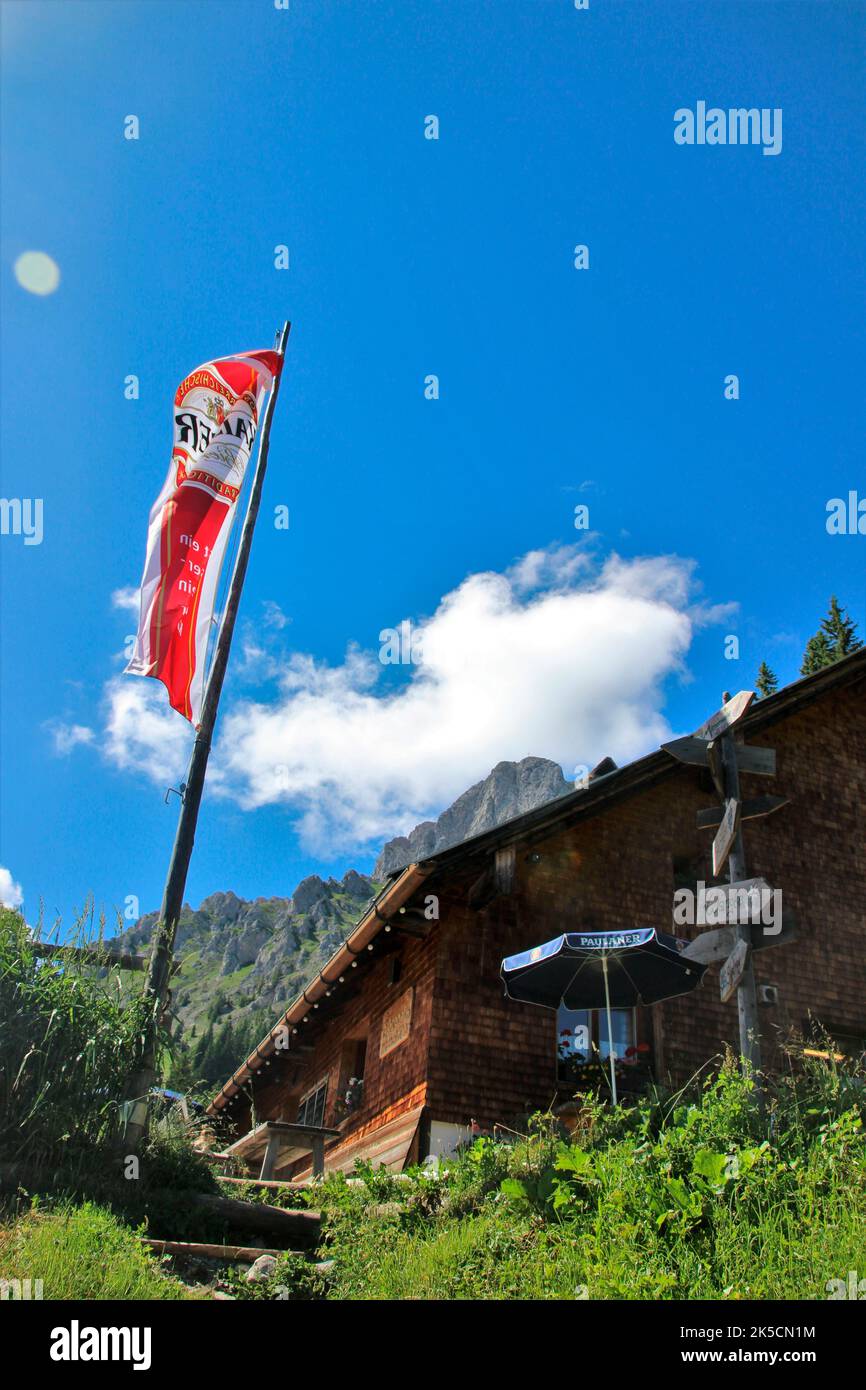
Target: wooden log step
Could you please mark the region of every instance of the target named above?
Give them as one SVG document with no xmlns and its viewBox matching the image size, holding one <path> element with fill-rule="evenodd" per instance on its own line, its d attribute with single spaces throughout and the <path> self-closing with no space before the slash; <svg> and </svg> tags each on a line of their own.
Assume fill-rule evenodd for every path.
<svg viewBox="0 0 866 1390">
<path fill-rule="evenodd" d="M 159 1254 L 187 1257 L 199 1257 L 224 1260 L 231 1263 L 253 1264 L 261 1255 L 269 1255 L 277 1258 L 285 1252 L 274 1249 L 265 1249 L 254 1247 L 165 1240 L 150 1238 L 141 1238 L 143 1244 L 149 1247 Z"/>
<path fill-rule="evenodd" d="M 280 1189 L 297 1190 L 299 1184 L 289 1181 L 283 1180 L 234 1177 L 220 1174 L 214 1174 L 218 1181 L 225 1183 L 267 1189 Z"/>
<path fill-rule="evenodd" d="M 183 1200 L 190 1206 L 222 1219 L 228 1226 L 236 1230 L 266 1235 L 305 1245 L 318 1243 L 321 1225 L 321 1213 L 317 1211 L 287 1210 L 262 1203 L 248 1202 L 232 1197 L 184 1191 Z M 154 1195 L 168 1199 L 177 1197 L 176 1193 L 165 1191 Z"/>
</svg>

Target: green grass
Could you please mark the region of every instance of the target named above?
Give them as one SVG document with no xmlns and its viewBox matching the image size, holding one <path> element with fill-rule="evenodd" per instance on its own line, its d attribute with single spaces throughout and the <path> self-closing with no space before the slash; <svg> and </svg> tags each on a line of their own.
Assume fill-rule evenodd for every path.
<svg viewBox="0 0 866 1390">
<path fill-rule="evenodd" d="M 362 1242 L 334 1284 L 331 1296 L 355 1299 L 496 1300 L 653 1299 L 824 1299 L 827 1280 L 863 1266 L 863 1213 L 847 1217 L 839 1210 L 826 1226 L 804 1226 L 787 1212 L 774 1216 L 750 1231 L 727 1212 L 717 1224 L 715 1249 L 702 1252 L 684 1240 L 654 1247 L 633 1230 L 623 1230 L 600 1242 L 591 1227 L 587 1232 L 567 1224 L 545 1227 L 493 1210 L 421 1233 L 396 1232 Z"/>
<path fill-rule="evenodd" d="M 827 1298 L 827 1282 L 862 1268 L 866 1209 L 866 1146 L 862 1129 L 866 1089 L 862 1072 L 818 1065 L 774 1084 L 765 1113 L 750 1082 L 729 1064 L 694 1097 L 653 1097 L 613 1114 L 590 1100 L 580 1142 L 565 1141 L 550 1117 L 536 1117 L 525 1137 L 511 1144 L 482 1139 L 449 1164 L 444 1179 L 417 1171 L 404 1184 L 359 1165 L 364 1184 L 350 1186 L 337 1175 L 309 1195 L 327 1217 L 324 1254 L 336 1260 L 326 1296 L 347 1299 L 563 1299 L 790 1300 Z"/>
<path fill-rule="evenodd" d="M 163 1271 L 158 1260 L 139 1241 L 138 1233 L 119 1221 L 109 1210 L 88 1202 L 79 1207 L 67 1203 L 46 1211 L 36 1208 L 12 1223 L 0 1227 L 0 1280 L 42 1280 L 42 1297 L 46 1300 L 181 1300 L 200 1297 Z"/>
</svg>

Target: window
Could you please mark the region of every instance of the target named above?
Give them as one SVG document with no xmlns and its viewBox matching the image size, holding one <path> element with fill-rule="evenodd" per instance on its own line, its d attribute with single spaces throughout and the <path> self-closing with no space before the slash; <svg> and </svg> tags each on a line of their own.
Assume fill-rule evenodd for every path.
<svg viewBox="0 0 866 1390">
<path fill-rule="evenodd" d="M 319 1127 L 323 1125 L 328 1086 L 327 1078 L 306 1094 L 300 1101 L 296 1123 Z"/>
<path fill-rule="evenodd" d="M 347 1043 L 344 1054 L 345 1061 L 349 1063 L 347 1067 L 348 1079 L 354 1079 L 359 1082 L 363 1081 L 366 1062 L 367 1041 L 365 1037 Z"/>
<path fill-rule="evenodd" d="M 367 1042 L 365 1038 L 347 1040 L 342 1046 L 339 1086 L 334 1108 L 335 1119 L 339 1122 L 358 1109 L 362 1103 L 367 1046 Z"/>
<path fill-rule="evenodd" d="M 557 1012 L 557 1080 L 570 1080 L 580 1074 L 580 1069 L 593 1061 L 608 1062 L 611 1051 L 611 1041 L 608 1036 L 607 1014 L 605 1010 L 572 1010 L 562 1007 Z M 634 1009 L 611 1009 L 612 1047 L 615 1060 L 632 1061 L 637 1056 L 635 1014 Z"/>
</svg>

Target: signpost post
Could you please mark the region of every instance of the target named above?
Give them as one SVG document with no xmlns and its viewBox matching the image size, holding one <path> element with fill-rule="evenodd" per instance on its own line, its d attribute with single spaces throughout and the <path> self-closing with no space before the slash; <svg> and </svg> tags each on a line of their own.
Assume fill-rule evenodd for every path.
<svg viewBox="0 0 866 1390">
<path fill-rule="evenodd" d="M 776 769 L 775 750 L 746 746 L 735 738 L 735 729 L 755 698 L 753 691 L 741 691 L 732 698 L 725 692 L 723 706 L 692 735 L 662 745 L 663 749 L 683 764 L 708 768 L 722 805 L 698 812 L 698 828 L 718 828 L 711 848 L 714 878 L 727 866 L 730 903 L 736 889 L 765 884 L 763 880 L 747 880 L 742 824 L 746 820 L 771 814 L 788 803 L 784 797 L 768 796 L 742 800 L 740 790 L 740 774 L 774 776 Z M 700 936 L 685 949 L 697 960 L 723 960 L 720 981 L 722 1003 L 737 995 L 741 1061 L 755 1074 L 761 1068 L 761 1049 L 752 953 L 759 945 L 753 934 L 760 931 L 747 917 L 743 921 L 738 914 L 726 927 Z M 790 930 L 780 936 L 759 941 L 761 946 L 791 941 L 796 932 Z"/>
<path fill-rule="evenodd" d="M 728 978 L 736 980 L 729 993 L 736 987 L 737 997 L 740 1047 L 741 1057 L 755 1075 L 761 1068 L 761 1049 L 757 1010 L 757 997 L 754 974 L 749 948 L 751 936 L 749 923 L 739 923 L 736 928 L 738 941 L 723 971 L 727 971 Z M 746 861 L 739 812 L 740 793 L 736 746 L 729 726 L 727 732 L 722 735 L 722 758 L 728 810 L 733 802 L 737 806 L 731 840 L 725 855 L 730 883 L 747 878 Z M 751 702 L 751 692 L 741 710 L 741 715 Z M 722 994 L 723 1002 L 730 996 Z"/>
</svg>

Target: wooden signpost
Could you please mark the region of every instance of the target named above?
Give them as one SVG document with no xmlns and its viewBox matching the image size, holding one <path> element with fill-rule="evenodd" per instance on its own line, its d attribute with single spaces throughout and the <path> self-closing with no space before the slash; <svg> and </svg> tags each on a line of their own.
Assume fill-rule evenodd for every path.
<svg viewBox="0 0 866 1390">
<path fill-rule="evenodd" d="M 713 877 L 719 877 L 727 861 L 739 830 L 741 806 L 738 800 L 731 797 L 726 804 L 719 829 L 715 837 L 712 848 Z"/>
<path fill-rule="evenodd" d="M 734 926 L 726 926 L 702 932 L 683 949 L 682 954 L 685 958 L 706 965 L 720 964 L 728 959 L 734 949 L 737 939 Z M 789 944 L 797 939 L 798 931 L 794 919 L 786 912 L 783 916 L 782 928 L 778 934 L 768 935 L 760 923 L 749 923 L 752 952 L 782 944 Z"/>
<path fill-rule="evenodd" d="M 695 735 L 680 738 L 661 745 L 662 749 L 682 763 L 699 766 L 709 766 L 712 773 L 721 755 L 721 743 L 719 739 L 708 740 Z M 737 765 L 740 772 L 756 775 L 776 776 L 776 757 L 775 750 L 760 747 L 736 744 Z"/>
<path fill-rule="evenodd" d="M 750 944 L 742 939 L 738 939 L 720 972 L 720 996 L 723 1003 L 728 1002 L 740 985 L 750 959 Z"/>
<path fill-rule="evenodd" d="M 754 691 L 741 691 L 735 696 L 726 700 L 721 709 L 712 716 L 696 731 L 695 736 L 707 740 L 713 739 L 729 731 L 745 714 L 755 697 Z"/>
<path fill-rule="evenodd" d="M 788 803 L 786 797 L 766 796 L 743 800 L 740 793 L 740 774 L 774 776 L 776 771 L 775 750 L 748 746 L 735 739 L 735 730 L 755 698 L 753 691 L 741 691 L 732 698 L 725 693 L 723 706 L 691 736 L 668 742 L 661 747 L 679 762 L 708 769 L 722 805 L 697 812 L 697 828 L 717 828 L 712 849 L 713 876 L 718 876 L 727 865 L 730 906 L 733 892 L 767 886 L 764 880 L 747 879 L 742 830 L 743 821 L 769 815 Z M 752 923 L 749 911 L 744 922 L 736 912 L 734 923 L 700 936 L 685 949 L 685 954 L 702 963 L 723 961 L 720 980 L 721 1001 L 737 996 L 741 1060 L 756 1074 L 762 1067 L 752 950 L 793 940 L 795 933 L 791 926 L 774 935 L 765 933 L 759 923 Z"/>
<path fill-rule="evenodd" d="M 781 796 L 768 796 L 753 798 L 747 798 L 741 802 L 740 820 L 744 821 L 763 817 L 771 814 L 789 804 L 788 798 Z M 697 828 L 702 829 L 711 829 L 720 825 L 724 815 L 724 806 L 703 809 L 697 812 Z"/>
</svg>

